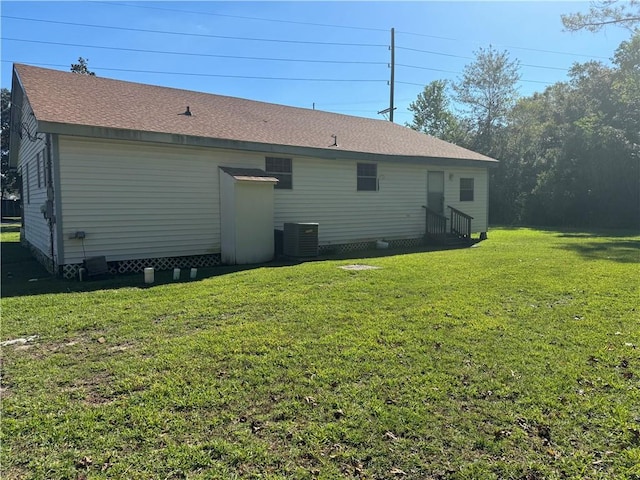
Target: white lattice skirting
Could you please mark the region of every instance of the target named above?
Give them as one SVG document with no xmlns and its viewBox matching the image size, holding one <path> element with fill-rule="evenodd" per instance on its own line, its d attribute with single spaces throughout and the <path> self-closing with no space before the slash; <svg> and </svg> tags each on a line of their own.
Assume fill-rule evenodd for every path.
<svg viewBox="0 0 640 480">
<path fill-rule="evenodd" d="M 203 255 L 176 257 L 166 257 L 145 259 L 125 260 L 108 262 L 109 272 L 113 274 L 136 273 L 143 272 L 144 268 L 151 267 L 159 271 L 164 270 L 169 270 L 175 268 L 194 268 L 211 267 L 220 265 L 220 254 L 210 254 L 208 255 Z M 69 279 L 77 278 L 82 264 L 67 264 L 62 267 L 62 274 L 64 278 Z"/>
<path fill-rule="evenodd" d="M 371 250 L 376 249 L 377 241 L 371 241 L 369 242 L 359 242 L 343 244 L 329 245 L 319 245 L 319 254 L 326 254 L 345 253 L 355 251 Z M 424 241 L 423 238 L 414 238 L 412 239 L 407 239 L 389 240 L 388 243 L 390 248 L 412 248 L 424 245 Z"/>
</svg>

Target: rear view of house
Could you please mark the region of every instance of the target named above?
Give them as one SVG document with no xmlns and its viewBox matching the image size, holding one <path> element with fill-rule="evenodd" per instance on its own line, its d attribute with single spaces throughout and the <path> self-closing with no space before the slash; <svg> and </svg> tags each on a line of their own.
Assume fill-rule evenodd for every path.
<svg viewBox="0 0 640 480">
<path fill-rule="evenodd" d="M 271 260 L 274 250 L 274 230 L 282 230 L 285 224 L 316 224 L 319 251 L 363 248 L 383 239 L 393 245 L 413 245 L 422 242 L 426 234 L 437 236 L 453 230 L 464 236 L 486 233 L 488 217 L 488 170 L 496 160 L 389 122 L 208 94 L 81 75 L 22 65 L 14 65 L 12 95 L 11 161 L 22 173 L 24 207 L 22 239 L 50 271 L 72 278 L 88 257 L 104 256 L 112 269 L 121 272 L 137 271 L 145 267 L 210 266 L 222 263 L 257 263 Z"/>
</svg>

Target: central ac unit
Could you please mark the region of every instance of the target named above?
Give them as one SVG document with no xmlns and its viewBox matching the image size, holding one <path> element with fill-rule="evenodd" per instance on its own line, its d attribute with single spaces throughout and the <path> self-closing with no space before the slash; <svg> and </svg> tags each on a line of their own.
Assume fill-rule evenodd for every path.
<svg viewBox="0 0 640 480">
<path fill-rule="evenodd" d="M 314 257 L 318 255 L 318 223 L 284 223 L 283 242 L 283 255 L 293 257 Z"/>
</svg>

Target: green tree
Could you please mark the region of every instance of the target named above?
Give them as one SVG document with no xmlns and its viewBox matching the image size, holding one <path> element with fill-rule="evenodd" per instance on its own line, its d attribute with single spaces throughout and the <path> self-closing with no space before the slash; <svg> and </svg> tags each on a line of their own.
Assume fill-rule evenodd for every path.
<svg viewBox="0 0 640 480">
<path fill-rule="evenodd" d="M 84 59 L 83 57 L 79 57 L 77 63 L 72 63 L 70 70 L 71 72 L 86 75 L 95 76 L 95 72 L 90 71 L 88 68 L 88 63 L 89 59 Z"/>
<path fill-rule="evenodd" d="M 592 2 L 588 13 L 574 13 L 561 16 L 562 22 L 566 30 L 571 31 L 576 31 L 584 29 L 595 32 L 609 25 L 616 25 L 634 31 L 640 24 L 640 0 L 634 0 L 621 1 L 617 0 L 602 0 L 604 1 Z"/>
<path fill-rule="evenodd" d="M 623 42 L 616 53 L 614 68 L 595 62 L 576 65 L 571 69 L 569 83 L 552 85 L 544 93 L 533 97 L 531 101 L 541 112 L 531 123 L 542 126 L 535 139 L 529 143 L 533 147 L 538 146 L 535 156 L 540 167 L 536 174 L 536 182 L 524 201 L 522 217 L 527 223 L 617 227 L 637 227 L 640 220 L 640 112 L 636 100 L 628 100 L 637 92 L 639 67 L 637 45 L 635 36 L 630 42 Z"/>
<path fill-rule="evenodd" d="M 475 59 L 472 63 L 465 66 L 462 77 L 452 85 L 456 95 L 455 99 L 463 109 L 463 114 L 472 130 L 474 137 L 472 148 L 482 153 L 495 157 L 500 152 L 496 140 L 499 134 L 498 130 L 505 126 L 508 114 L 515 104 L 518 98 L 517 83 L 520 78 L 518 61 L 510 59 L 506 51 L 499 52 L 491 47 L 487 49 L 480 48 L 475 54 Z"/>
<path fill-rule="evenodd" d="M 449 108 L 449 98 L 446 91 L 447 87 L 447 80 L 435 80 L 424 87 L 424 91 L 420 93 L 415 101 L 411 102 L 408 109 L 413 113 L 413 120 L 411 124 L 407 124 L 410 128 L 433 136 L 445 140 L 452 140 L 455 136 L 455 132 L 458 126 L 458 122 L 456 118 Z"/>
<path fill-rule="evenodd" d="M 490 170 L 490 181 L 491 185 L 489 204 L 490 218 L 491 222 L 510 223 L 514 221 L 514 207 L 519 194 L 518 185 L 514 180 L 517 175 L 518 164 L 509 155 L 507 146 L 509 139 L 507 129 L 509 115 L 518 99 L 517 83 L 520 77 L 518 61 L 510 59 L 506 51 L 499 52 L 491 47 L 487 49 L 480 48 L 475 54 L 475 60 L 464 68 L 462 77 L 451 86 L 456 93 L 455 100 L 462 109 L 462 118 L 460 124 L 465 126 L 467 133 L 465 140 L 461 145 L 500 160 L 498 166 Z"/>
</svg>

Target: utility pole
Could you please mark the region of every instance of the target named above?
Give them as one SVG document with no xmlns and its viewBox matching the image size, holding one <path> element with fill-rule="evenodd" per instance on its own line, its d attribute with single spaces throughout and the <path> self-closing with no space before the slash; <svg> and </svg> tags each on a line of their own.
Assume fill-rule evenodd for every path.
<svg viewBox="0 0 640 480">
<path fill-rule="evenodd" d="M 395 37 L 394 28 L 391 28 L 391 44 L 390 48 L 391 52 L 390 75 L 390 97 L 389 116 L 389 120 L 393 123 L 394 101 L 394 82 L 395 60 Z"/>
<path fill-rule="evenodd" d="M 390 43 L 391 58 L 389 66 L 391 71 L 389 84 L 390 88 L 390 96 L 389 107 L 377 112 L 379 114 L 385 115 L 385 117 L 388 112 L 389 116 L 389 121 L 393 122 L 393 113 L 395 109 L 394 104 L 394 84 L 395 62 L 395 32 L 394 28 L 391 28 L 391 45 Z"/>
</svg>

